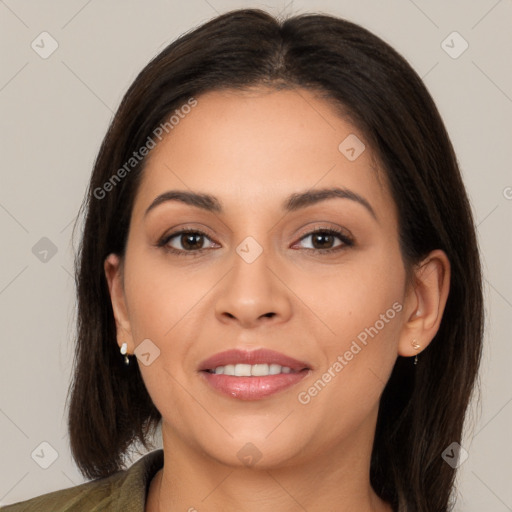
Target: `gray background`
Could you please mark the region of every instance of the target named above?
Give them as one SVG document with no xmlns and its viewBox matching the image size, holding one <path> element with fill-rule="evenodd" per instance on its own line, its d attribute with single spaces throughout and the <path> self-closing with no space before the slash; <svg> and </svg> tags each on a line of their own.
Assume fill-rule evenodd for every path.
<svg viewBox="0 0 512 512">
<path fill-rule="evenodd" d="M 511 250 L 512 178 L 510 167 L 512 160 L 512 0 L 447 1 L 395 0 L 257 2 L 218 0 L 192 0 L 187 2 L 90 0 L 31 2 L 0 0 L 0 28 L 2 64 L 0 69 L 1 147 L 2 165 L 0 173 L 0 320 L 2 328 L 0 423 L 1 441 L 0 504 L 10 503 L 83 482 L 70 457 L 66 432 L 65 403 L 73 352 L 74 302 L 72 227 L 101 141 L 125 90 L 145 64 L 178 35 L 222 12 L 241 7 L 259 7 L 274 13 L 326 12 L 360 23 L 397 48 L 424 79 L 439 108 L 456 149 L 478 226 L 478 235 L 484 263 L 487 323 L 481 379 L 482 395 L 480 404 L 474 401 L 463 446 L 470 455 L 459 469 L 457 511 L 512 511 L 511 461 L 512 392 L 511 379 L 510 321 L 512 310 Z M 39 35 L 46 30 L 59 46 L 46 60 L 39 54 L 52 48 L 50 38 Z M 463 40 L 449 35 L 456 30 L 469 45 L 465 52 L 453 59 L 463 48 Z"/>
</svg>

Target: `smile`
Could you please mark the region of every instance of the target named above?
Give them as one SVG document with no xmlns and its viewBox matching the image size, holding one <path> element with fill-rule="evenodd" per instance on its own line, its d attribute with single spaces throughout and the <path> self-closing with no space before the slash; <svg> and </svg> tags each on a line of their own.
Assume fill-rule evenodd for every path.
<svg viewBox="0 0 512 512">
<path fill-rule="evenodd" d="M 199 368 L 199 374 L 210 389 L 225 396 L 242 400 L 257 400 L 265 398 L 287 389 L 296 384 L 312 372 L 309 364 L 269 349 L 261 349 L 250 351 L 234 349 L 219 353 L 202 362 Z"/>
</svg>

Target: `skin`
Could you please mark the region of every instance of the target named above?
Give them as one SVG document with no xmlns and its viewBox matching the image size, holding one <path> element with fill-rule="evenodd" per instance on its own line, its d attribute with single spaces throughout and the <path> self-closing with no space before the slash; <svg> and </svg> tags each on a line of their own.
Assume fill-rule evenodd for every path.
<svg viewBox="0 0 512 512">
<path fill-rule="evenodd" d="M 380 397 L 398 355 L 410 357 L 420 353 L 437 333 L 448 294 L 450 267 L 446 254 L 436 249 L 414 271 L 415 279 L 408 283 L 399 248 L 397 212 L 382 170 L 378 170 L 369 145 L 355 161 L 349 161 L 337 146 L 351 133 L 364 142 L 364 134 L 336 114 L 329 103 L 307 90 L 258 90 L 210 92 L 198 97 L 198 104 L 150 154 L 133 208 L 125 257 L 110 254 L 104 263 L 117 325 L 117 344 L 127 343 L 129 355 L 148 337 L 161 353 L 148 367 L 138 362 L 148 392 L 161 413 L 165 464 L 151 482 L 145 511 L 338 511 L 392 511 L 391 507 L 377 496 L 369 483 L 369 466 Z M 203 359 L 230 348 L 269 348 L 308 362 L 312 370 L 299 384 L 259 401 L 244 401 L 222 395 L 204 383 L 197 370 Z M 298 392 L 307 391 L 351 345 L 358 334 L 374 324 L 397 302 L 403 307 L 307 405 L 298 402 Z M 359 203 L 349 199 L 331 198 L 285 214 L 280 205 L 289 194 L 333 186 L 349 189 L 363 196 L 372 205 L 376 219 Z M 176 201 L 166 201 L 145 214 L 146 209 L 161 193 L 175 189 L 212 194 L 222 202 L 224 212 L 210 212 Z M 194 249 L 181 257 L 156 246 L 158 240 L 182 227 L 204 230 L 208 237 L 195 242 L 201 253 Z M 355 245 L 347 246 L 336 237 L 321 244 L 310 233 L 321 228 L 339 228 L 353 237 Z M 235 250 L 250 235 L 262 247 L 262 254 L 249 265 Z M 253 466 L 246 466 L 236 453 L 250 441 L 262 456 Z M 183 237 L 177 236 L 167 244 L 185 252 Z M 322 253 L 322 248 L 343 246 L 331 254 Z"/>
</svg>

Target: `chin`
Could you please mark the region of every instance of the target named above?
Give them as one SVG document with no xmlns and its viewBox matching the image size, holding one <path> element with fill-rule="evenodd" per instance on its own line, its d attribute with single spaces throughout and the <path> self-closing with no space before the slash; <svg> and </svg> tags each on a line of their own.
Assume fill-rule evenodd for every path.
<svg viewBox="0 0 512 512">
<path fill-rule="evenodd" d="M 204 440 L 207 444 L 201 443 L 204 451 L 213 459 L 229 467 L 240 468 L 244 467 L 264 470 L 296 464 L 299 458 L 304 455 L 303 439 L 296 438 L 291 433 L 284 430 L 280 432 L 272 432 L 269 437 L 267 430 L 249 428 L 242 434 L 238 432 L 232 437 L 224 438 L 216 444 L 212 444 L 212 438 Z"/>
</svg>

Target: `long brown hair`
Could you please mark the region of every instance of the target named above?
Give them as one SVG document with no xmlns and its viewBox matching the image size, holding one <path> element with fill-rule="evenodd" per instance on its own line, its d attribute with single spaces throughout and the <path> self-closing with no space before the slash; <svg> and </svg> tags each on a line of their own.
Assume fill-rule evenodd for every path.
<svg viewBox="0 0 512 512">
<path fill-rule="evenodd" d="M 86 220 L 76 263 L 78 313 L 74 379 L 70 388 L 69 429 L 72 453 L 82 473 L 89 478 L 105 477 L 122 468 L 128 449 L 137 441 L 148 447 L 148 439 L 161 417 L 146 390 L 136 363 L 125 368 L 116 341 L 116 330 L 102 262 L 109 253 L 124 254 L 133 202 L 146 158 L 142 159 L 108 187 L 104 186 L 173 111 L 206 91 L 265 85 L 278 88 L 307 88 L 323 95 L 364 134 L 386 175 L 399 213 L 399 236 L 403 259 L 408 271 L 433 249 L 444 249 L 451 263 L 450 292 L 439 331 L 414 367 L 410 358 L 398 358 L 381 400 L 371 463 L 370 481 L 377 494 L 399 511 L 442 512 L 449 510 L 455 471 L 440 455 L 453 441 L 460 442 L 466 412 L 475 384 L 481 355 L 483 312 L 480 262 L 472 214 L 451 142 L 437 109 L 424 84 L 405 59 L 381 39 L 356 24 L 332 16 L 309 14 L 279 20 L 260 10 L 230 11 L 187 33 L 168 46 L 141 71 L 125 95 L 99 150 L 82 212 Z"/>
</svg>

